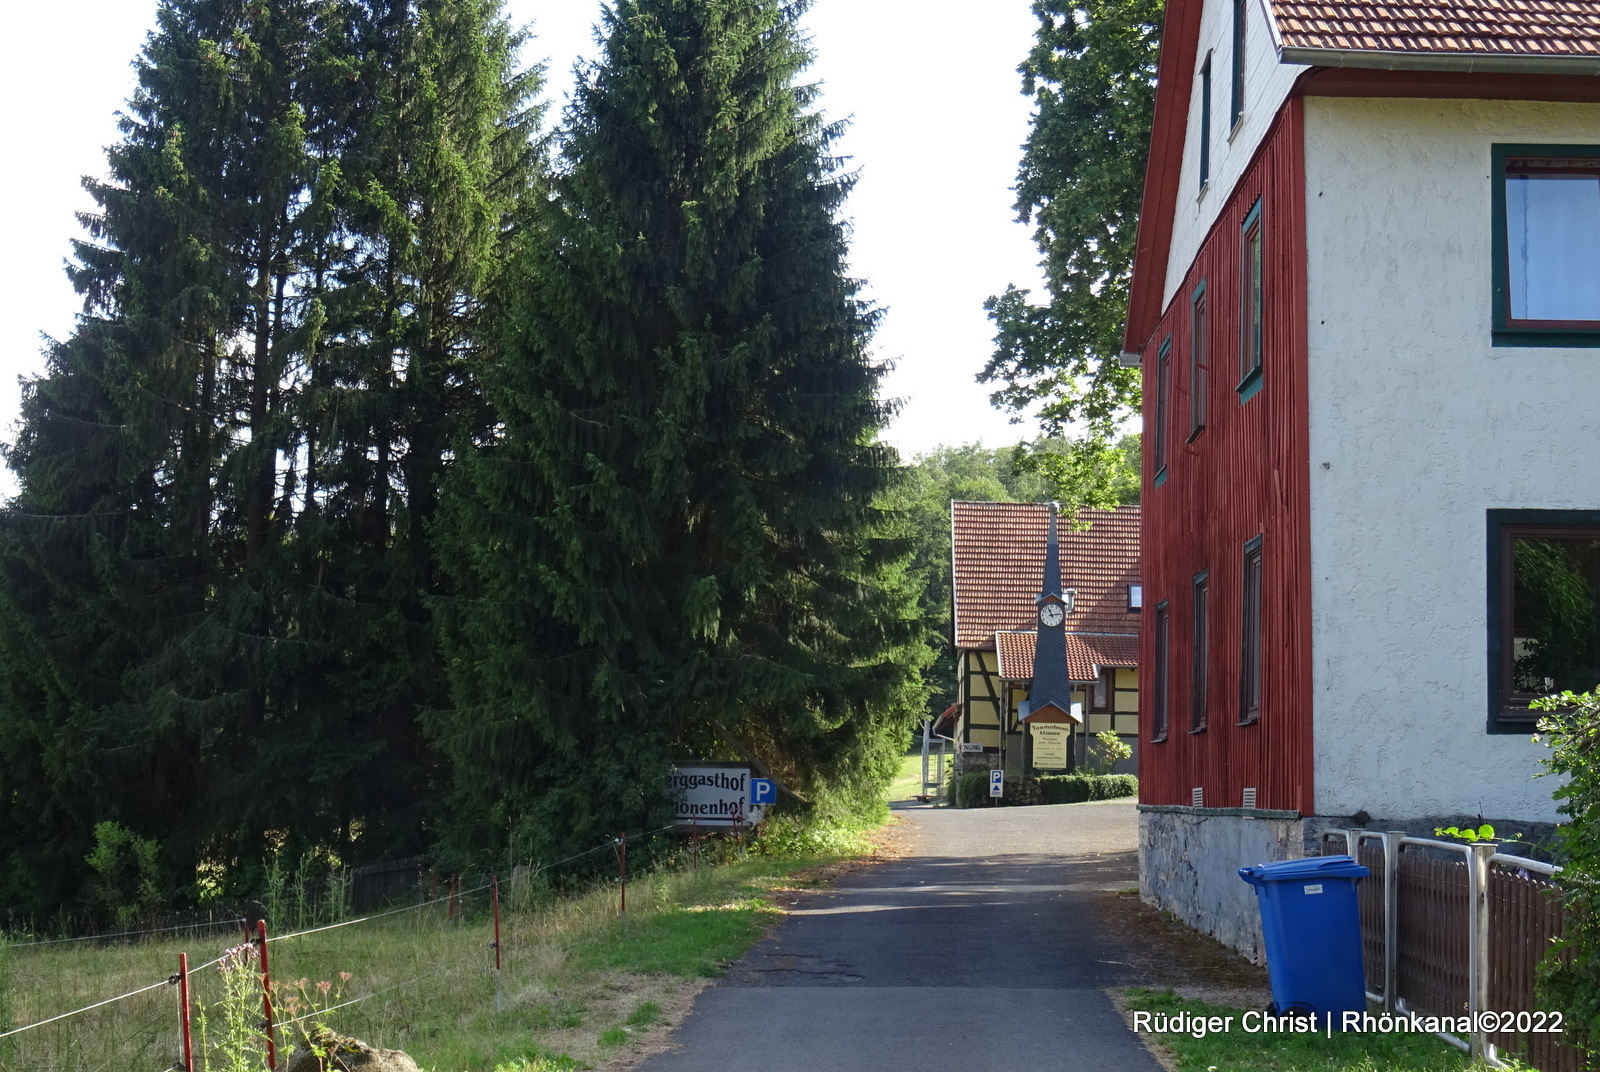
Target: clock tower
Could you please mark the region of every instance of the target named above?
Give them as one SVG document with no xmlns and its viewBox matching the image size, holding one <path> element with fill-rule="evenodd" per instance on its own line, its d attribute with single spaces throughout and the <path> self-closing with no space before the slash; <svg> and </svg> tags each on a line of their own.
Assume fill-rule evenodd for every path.
<svg viewBox="0 0 1600 1072">
<path fill-rule="evenodd" d="M 1021 719 L 1045 722 L 1077 722 L 1072 713 L 1071 695 L 1072 691 L 1066 658 L 1065 620 L 1073 611 L 1074 591 L 1062 589 L 1060 577 L 1060 545 L 1058 527 L 1059 504 L 1050 503 L 1048 534 L 1041 589 L 1036 598 L 1036 634 L 1032 683 L 1026 712 Z"/>
</svg>

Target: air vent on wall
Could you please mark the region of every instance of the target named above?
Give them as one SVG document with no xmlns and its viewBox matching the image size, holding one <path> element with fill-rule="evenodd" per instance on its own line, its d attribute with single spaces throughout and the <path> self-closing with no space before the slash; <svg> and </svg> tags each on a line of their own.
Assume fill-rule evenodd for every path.
<svg viewBox="0 0 1600 1072">
<path fill-rule="evenodd" d="M 1255 809 L 1257 806 L 1257 790 L 1254 786 L 1242 789 L 1242 800 L 1241 807 L 1248 809 Z"/>
<path fill-rule="evenodd" d="M 1191 792 L 1192 800 L 1192 806 L 1197 807 L 1204 807 L 1204 792 L 1203 787 L 1194 787 Z"/>
</svg>

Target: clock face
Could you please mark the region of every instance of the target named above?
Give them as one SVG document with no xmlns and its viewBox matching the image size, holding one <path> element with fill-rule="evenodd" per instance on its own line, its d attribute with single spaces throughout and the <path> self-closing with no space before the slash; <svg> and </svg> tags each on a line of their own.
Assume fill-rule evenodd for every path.
<svg viewBox="0 0 1600 1072">
<path fill-rule="evenodd" d="M 1064 612 L 1062 606 L 1056 603 L 1046 603 L 1040 608 L 1038 616 L 1041 624 L 1048 627 L 1052 627 L 1060 625 L 1064 619 Z"/>
</svg>

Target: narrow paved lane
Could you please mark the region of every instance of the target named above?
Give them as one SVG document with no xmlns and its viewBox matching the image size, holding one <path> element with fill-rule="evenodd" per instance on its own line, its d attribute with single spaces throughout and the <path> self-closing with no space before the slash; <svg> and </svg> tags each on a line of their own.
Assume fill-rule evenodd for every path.
<svg viewBox="0 0 1600 1072">
<path fill-rule="evenodd" d="M 1136 815 L 1130 802 L 1029 808 L 951 810 L 915 809 L 901 813 L 915 825 L 911 855 L 845 875 L 831 890 L 801 895 L 785 921 L 699 998 L 695 1011 L 674 1036 L 677 1048 L 644 1062 L 644 1072 L 721 1072 L 749 1068 L 802 1072 L 983 1072 L 1084 1069 L 1099 1072 L 1159 1072 L 1159 1066 L 1126 1028 L 1102 989 L 1153 982 L 1108 918 L 1109 894 L 1137 884 Z"/>
</svg>

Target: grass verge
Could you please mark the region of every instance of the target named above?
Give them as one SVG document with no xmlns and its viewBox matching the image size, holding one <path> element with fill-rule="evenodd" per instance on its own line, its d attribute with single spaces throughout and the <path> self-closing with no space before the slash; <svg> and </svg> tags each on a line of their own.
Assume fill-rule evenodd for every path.
<svg viewBox="0 0 1600 1072">
<path fill-rule="evenodd" d="M 404 1050 L 432 1072 L 536 1072 L 624 1066 L 681 1020 L 703 983 L 757 940 L 779 913 L 770 900 L 775 891 L 817 883 L 803 872 L 835 867 L 853 853 L 814 855 L 755 856 L 693 870 L 666 870 L 629 878 L 626 919 L 622 919 L 615 883 L 597 886 L 586 895 L 503 907 L 498 1000 L 486 894 L 479 894 L 464 913 L 436 905 L 367 922 L 275 941 L 270 946 L 272 975 L 290 991 L 325 1008 L 346 1000 L 355 1003 L 309 1020 L 377 1046 Z M 198 966 L 241 940 L 236 934 L 99 947 L 89 943 L 10 948 L 1 988 L 12 1024 L 27 1024 L 161 982 L 175 971 L 180 951 Z M 102 1008 L 0 1041 L 0 1068 L 167 1068 L 174 1060 L 178 1030 L 174 987 L 162 985 Z M 191 974 L 194 1005 L 213 1009 L 208 1040 L 215 1048 L 222 1023 L 218 1006 L 224 978 L 213 966 Z M 280 1019 L 295 1011 L 286 997 Z"/>
<path fill-rule="evenodd" d="M 1139 1031 L 1168 1066 L 1182 1072 L 1459 1072 L 1490 1067 L 1470 1060 L 1460 1050 L 1429 1034 L 1401 1033 L 1298 1033 L 1245 1030 L 1245 1010 L 1181 998 L 1170 990 L 1131 989 L 1123 992 L 1128 1010 L 1152 1013 L 1152 1026 L 1164 1026 L 1161 1018 L 1181 1013 L 1205 1017 L 1233 1017 L 1230 1028 L 1220 1031 Z"/>
</svg>

